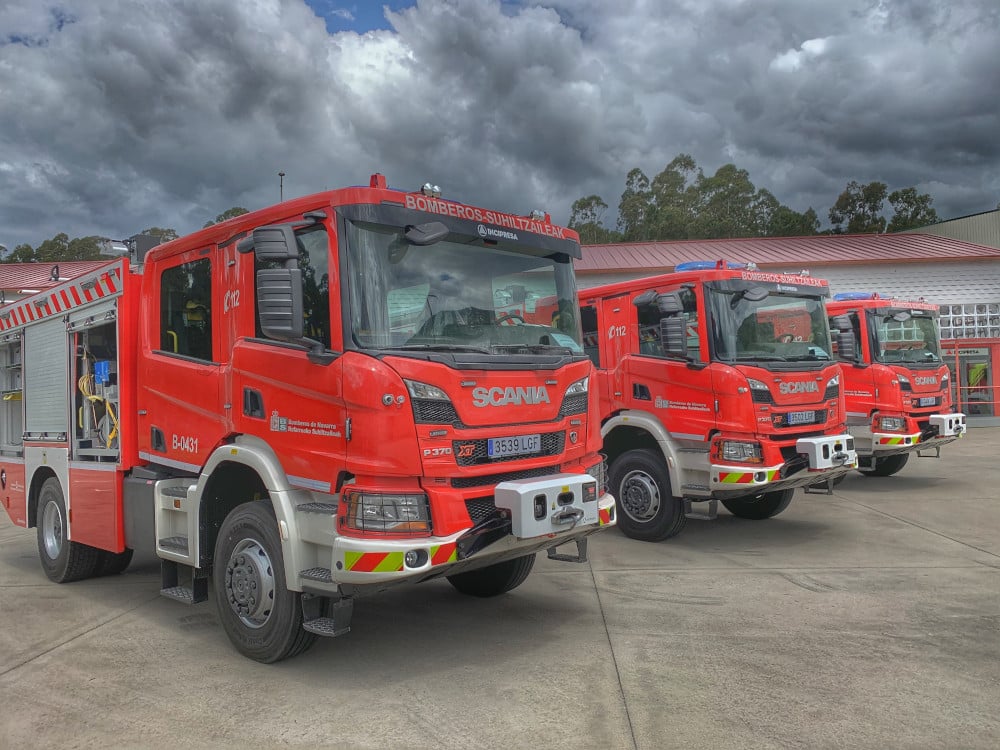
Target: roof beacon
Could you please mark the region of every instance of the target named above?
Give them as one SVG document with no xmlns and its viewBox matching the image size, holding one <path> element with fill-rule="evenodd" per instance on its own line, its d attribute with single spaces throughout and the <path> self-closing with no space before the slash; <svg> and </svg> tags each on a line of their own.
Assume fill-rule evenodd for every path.
<svg viewBox="0 0 1000 750">
<path fill-rule="evenodd" d="M 429 181 L 422 186 L 421 191 L 424 195 L 429 197 L 438 198 L 441 196 L 441 190 L 439 186 L 432 185 Z"/>
<path fill-rule="evenodd" d="M 835 294 L 832 298 L 836 301 L 872 300 L 881 298 L 877 292 L 863 292 L 853 291 L 851 292 L 843 292 Z"/>
<path fill-rule="evenodd" d="M 529 218 L 536 221 L 548 221 L 549 217 L 545 212 L 538 209 L 533 209 L 529 214 Z"/>
</svg>

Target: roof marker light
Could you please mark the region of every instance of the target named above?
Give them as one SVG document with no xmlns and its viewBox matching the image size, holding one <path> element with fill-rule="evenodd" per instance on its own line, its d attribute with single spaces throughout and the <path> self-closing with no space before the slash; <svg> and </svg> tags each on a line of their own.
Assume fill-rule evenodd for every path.
<svg viewBox="0 0 1000 750">
<path fill-rule="evenodd" d="M 441 190 L 439 186 L 432 185 L 429 181 L 422 186 L 421 191 L 425 196 L 437 198 L 441 196 Z"/>
<path fill-rule="evenodd" d="M 530 219 L 537 221 L 542 221 L 546 220 L 546 213 L 538 209 L 534 209 L 528 215 Z"/>
</svg>

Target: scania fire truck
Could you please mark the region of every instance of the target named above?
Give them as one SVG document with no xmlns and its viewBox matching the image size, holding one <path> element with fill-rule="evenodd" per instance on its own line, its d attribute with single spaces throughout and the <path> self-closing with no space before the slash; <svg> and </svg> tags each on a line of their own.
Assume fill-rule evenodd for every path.
<svg viewBox="0 0 1000 750">
<path fill-rule="evenodd" d="M 540 550 L 557 560 L 584 561 L 588 535 L 615 522 L 615 501 L 606 492 L 591 362 L 582 350 L 578 320 L 571 315 L 556 326 L 529 324 L 507 310 L 512 287 L 578 304 L 572 262 L 581 255 L 577 236 L 540 213 L 520 217 L 444 200 L 431 184 L 414 193 L 390 189 L 380 174 L 367 185 L 289 200 L 158 246 L 141 236 L 130 239 L 129 256 L 0 310 L 0 350 L 5 374 L 0 461 L 3 506 L 15 524 L 36 529 L 42 569 L 56 583 L 124 571 L 135 549 L 153 550 L 161 562 L 163 595 L 188 603 L 206 600 L 211 582 L 223 628 L 239 652 L 266 663 L 301 653 L 319 637 L 347 633 L 355 597 L 397 584 L 445 577 L 459 592 L 484 597 L 507 592 L 525 581 Z"/>
<path fill-rule="evenodd" d="M 839 365 L 834 359 L 824 302 L 830 291 L 825 281 L 805 275 L 770 273 L 732 263 L 695 262 L 679 264 L 673 273 L 582 290 L 581 317 L 586 350 L 598 367 L 597 384 L 605 452 L 609 463 L 609 487 L 618 504 L 620 529 L 632 538 L 656 542 L 679 533 L 688 518 L 715 518 L 719 501 L 735 516 L 752 519 L 771 518 L 787 508 L 796 487 L 821 486 L 829 493 L 833 480 L 856 466 L 853 438 L 844 432 L 844 403 Z M 838 345 L 846 352 L 854 345 L 852 333 L 838 332 Z"/>
<path fill-rule="evenodd" d="M 940 457 L 940 447 L 963 436 L 966 431 L 966 415 L 953 411 L 949 371 L 941 356 L 937 306 L 927 303 L 882 298 L 875 292 L 845 292 L 836 294 L 827 307 L 830 318 L 847 318 L 859 343 L 856 352 L 838 355 L 843 365 L 848 431 L 854 436 L 861 473 L 870 476 L 890 476 L 902 469 L 911 455 Z"/>
</svg>

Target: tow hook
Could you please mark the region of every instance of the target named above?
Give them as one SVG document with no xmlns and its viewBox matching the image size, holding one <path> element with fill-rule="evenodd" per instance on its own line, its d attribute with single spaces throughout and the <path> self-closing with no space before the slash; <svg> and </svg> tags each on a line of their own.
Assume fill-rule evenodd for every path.
<svg viewBox="0 0 1000 750">
<path fill-rule="evenodd" d="M 587 538 L 574 539 L 577 549 L 576 555 L 560 553 L 556 551 L 560 545 L 548 548 L 547 555 L 550 560 L 569 562 L 582 563 L 587 562 Z"/>
</svg>

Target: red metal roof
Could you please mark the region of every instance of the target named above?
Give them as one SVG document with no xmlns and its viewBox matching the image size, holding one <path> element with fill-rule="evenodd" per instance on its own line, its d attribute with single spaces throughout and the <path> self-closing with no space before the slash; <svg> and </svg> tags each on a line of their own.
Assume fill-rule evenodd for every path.
<svg viewBox="0 0 1000 750">
<path fill-rule="evenodd" d="M 58 262 L 10 263 L 0 264 L 0 289 L 20 293 L 24 290 L 41 290 L 53 287 L 64 281 L 68 280 L 106 264 L 113 259 L 109 258 L 105 260 L 91 261 L 62 261 Z M 53 267 L 58 267 L 58 279 L 53 279 Z"/>
<path fill-rule="evenodd" d="M 950 238 L 918 233 L 901 234 L 825 235 L 783 238 L 759 238 L 667 241 L 583 245 L 583 259 L 574 263 L 579 273 L 640 270 L 652 273 L 671 271 L 678 263 L 695 260 L 727 260 L 739 262 L 753 262 L 762 268 L 780 267 L 784 269 L 830 265 L 1000 259 L 1000 249 L 978 245 Z"/>
</svg>

